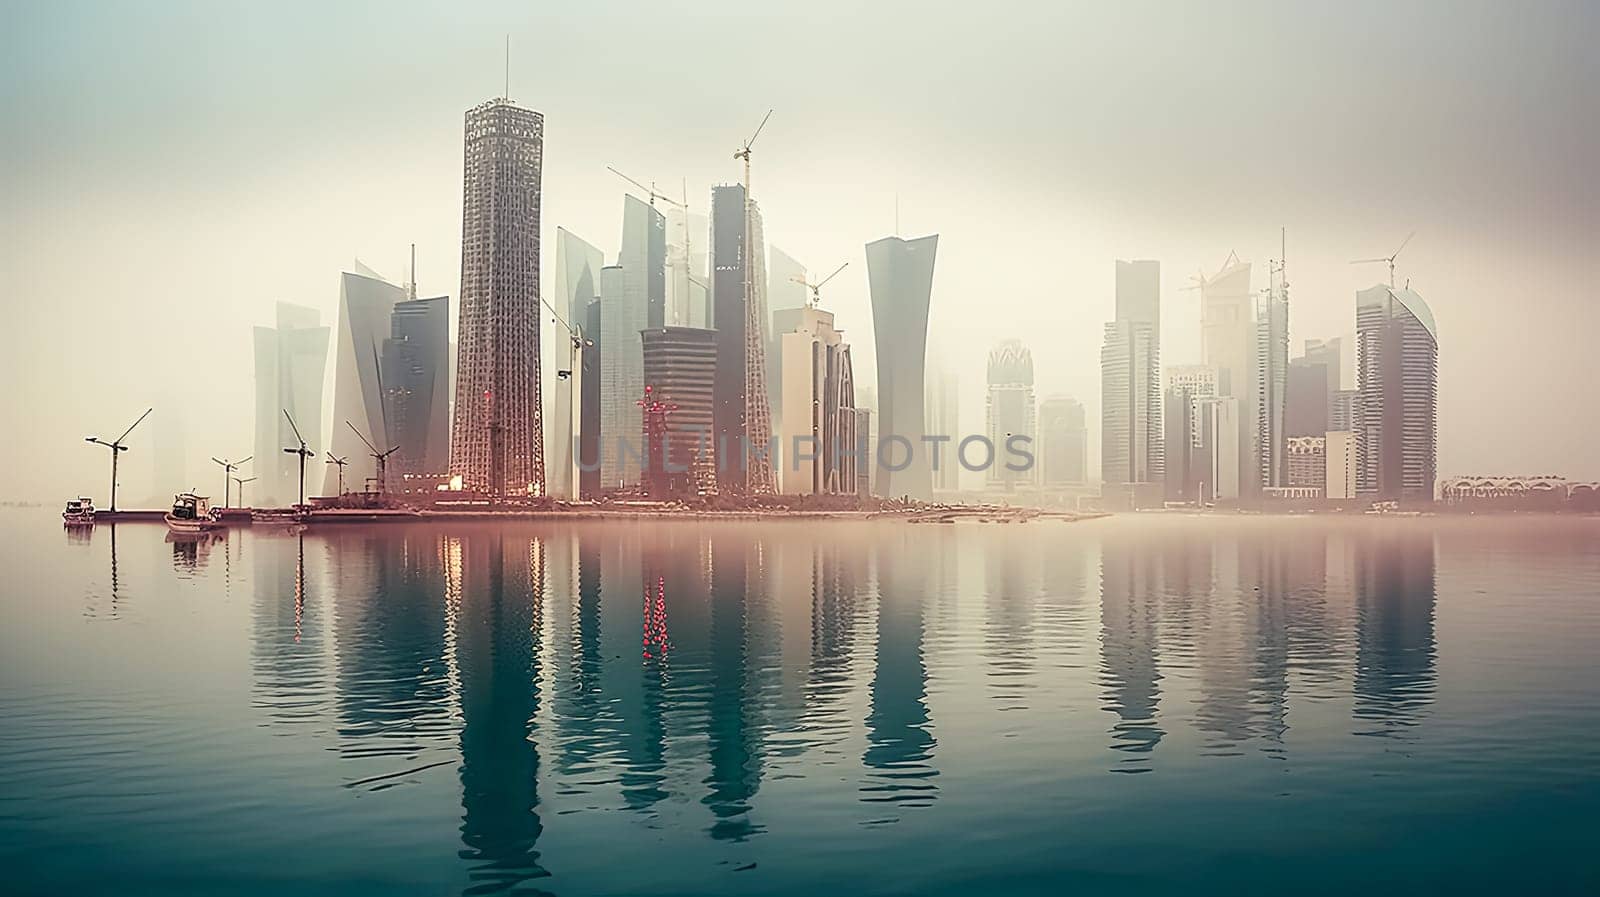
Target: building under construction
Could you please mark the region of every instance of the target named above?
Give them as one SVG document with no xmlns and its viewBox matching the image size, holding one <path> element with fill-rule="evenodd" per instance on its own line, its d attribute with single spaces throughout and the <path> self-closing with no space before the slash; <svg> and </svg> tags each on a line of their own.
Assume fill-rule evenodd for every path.
<svg viewBox="0 0 1600 897">
<path fill-rule="evenodd" d="M 543 114 L 498 98 L 467 111 L 465 121 L 463 228 L 457 381 L 450 455 L 450 474 L 460 477 L 464 489 L 497 494 L 545 494 L 540 371 L 540 226 Z"/>
<path fill-rule="evenodd" d="M 765 455 L 772 434 L 765 362 L 767 316 L 764 299 L 765 269 L 759 209 L 747 201 L 743 185 L 715 186 L 712 197 L 712 310 L 717 343 L 713 422 L 719 492 L 735 494 L 769 494 L 775 491 L 771 459 Z"/>
<path fill-rule="evenodd" d="M 643 330 L 643 367 L 645 383 L 652 391 L 654 400 L 673 407 L 665 416 L 664 469 L 657 454 L 649 455 L 646 480 L 664 481 L 668 493 L 676 495 L 704 494 L 715 490 L 715 449 L 712 439 L 715 379 L 717 370 L 717 331 L 685 327 L 662 327 Z"/>
</svg>

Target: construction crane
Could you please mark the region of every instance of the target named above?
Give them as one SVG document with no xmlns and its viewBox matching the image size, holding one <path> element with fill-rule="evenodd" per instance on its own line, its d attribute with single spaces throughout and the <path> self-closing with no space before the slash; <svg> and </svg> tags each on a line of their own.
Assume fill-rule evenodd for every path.
<svg viewBox="0 0 1600 897">
<path fill-rule="evenodd" d="M 84 438 L 86 442 L 104 446 L 111 450 L 112 469 L 111 476 L 110 511 L 116 512 L 117 471 L 119 455 L 129 448 L 121 442 L 150 414 L 153 408 L 148 408 L 143 414 L 118 437 L 112 441 L 108 442 L 93 436 Z"/>
<path fill-rule="evenodd" d="M 790 277 L 791 281 L 798 283 L 808 288 L 812 294 L 808 305 L 814 308 L 820 304 L 820 289 L 848 266 L 848 262 L 845 262 L 818 283 L 809 283 L 804 276 L 796 275 Z"/>
<path fill-rule="evenodd" d="M 381 494 L 386 493 L 386 463 L 388 458 L 400 449 L 399 445 L 383 451 L 380 451 L 347 420 L 347 425 L 369 449 L 369 452 L 376 461 L 376 478 L 377 491 Z"/>
<path fill-rule="evenodd" d="M 745 300 L 745 394 L 746 398 L 745 435 L 750 445 L 766 445 L 771 435 L 771 420 L 765 381 L 765 365 L 756 361 L 764 351 L 762 340 L 765 310 L 757 308 L 753 277 L 753 201 L 751 189 L 751 159 L 752 147 L 773 112 L 770 108 L 756 130 L 733 156 L 744 163 L 744 228 L 743 293 Z M 770 458 L 762 456 L 755 459 L 755 470 L 745 469 L 746 491 L 751 494 L 770 494 L 777 491 Z"/>
<path fill-rule="evenodd" d="M 672 206 L 681 209 L 686 209 L 686 202 L 680 202 L 655 190 L 653 182 L 651 186 L 647 186 L 625 174 L 613 166 L 607 165 L 607 169 L 649 195 L 649 204 L 653 208 L 656 200 L 660 199 Z"/>
<path fill-rule="evenodd" d="M 230 461 L 213 456 L 211 460 L 223 467 L 225 474 L 225 484 L 224 505 L 225 509 L 230 507 L 230 488 L 233 471 L 253 459 L 252 455 L 238 461 Z"/>
<path fill-rule="evenodd" d="M 304 487 L 306 457 L 314 457 L 314 451 L 310 450 L 288 411 L 284 408 L 284 413 L 298 441 L 298 448 L 284 448 L 283 451 L 288 454 L 293 454 L 299 456 L 299 499 L 297 503 L 297 508 L 305 505 Z"/>
<path fill-rule="evenodd" d="M 343 482 L 344 467 L 348 464 L 348 457 L 337 457 L 328 452 L 325 463 L 336 465 L 337 471 L 338 495 L 344 495 Z"/>
<path fill-rule="evenodd" d="M 1389 270 L 1389 285 L 1392 290 L 1395 284 L 1395 261 L 1397 257 L 1415 235 L 1417 231 L 1413 230 L 1400 245 L 1394 253 L 1389 256 L 1357 260 L 1352 260 L 1349 264 L 1387 263 Z"/>
<path fill-rule="evenodd" d="M 608 165 L 607 169 L 647 194 L 653 209 L 657 198 L 682 212 L 684 224 L 683 257 L 681 261 L 685 279 L 683 287 L 686 294 L 689 287 L 697 283 L 705 287 L 704 280 L 697 280 L 691 270 L 692 258 L 692 229 L 689 219 L 689 209 L 686 179 L 682 182 L 682 201 L 673 199 L 655 189 L 654 182 L 649 186 L 625 174 L 613 166 Z M 687 302 L 687 294 L 682 301 Z"/>
</svg>

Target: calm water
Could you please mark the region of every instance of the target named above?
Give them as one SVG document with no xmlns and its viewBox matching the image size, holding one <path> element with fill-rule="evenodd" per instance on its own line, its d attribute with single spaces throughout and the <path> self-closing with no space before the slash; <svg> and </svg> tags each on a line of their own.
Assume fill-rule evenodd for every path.
<svg viewBox="0 0 1600 897">
<path fill-rule="evenodd" d="M 69 537 L 47 511 L 4 511 L 0 529 L 0 863 L 9 893 L 662 894 L 1349 893 L 1358 889 L 1428 893 L 1598 892 L 1600 819 L 1600 520 L 1138 519 L 1018 526 L 863 524 L 464 526 L 231 533 L 221 541 L 171 543 L 163 527 L 126 524 Z"/>
</svg>

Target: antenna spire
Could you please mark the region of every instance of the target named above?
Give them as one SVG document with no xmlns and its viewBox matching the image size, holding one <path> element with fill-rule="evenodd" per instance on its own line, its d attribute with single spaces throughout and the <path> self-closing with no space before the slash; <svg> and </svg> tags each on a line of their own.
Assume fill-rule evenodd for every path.
<svg viewBox="0 0 1600 897">
<path fill-rule="evenodd" d="M 508 32 L 505 37 L 505 79 L 504 96 L 509 101 L 509 44 L 510 40 Z"/>
<path fill-rule="evenodd" d="M 410 247 L 410 268 L 409 299 L 415 300 L 418 294 L 416 276 L 416 262 L 415 243 L 413 242 Z"/>
</svg>

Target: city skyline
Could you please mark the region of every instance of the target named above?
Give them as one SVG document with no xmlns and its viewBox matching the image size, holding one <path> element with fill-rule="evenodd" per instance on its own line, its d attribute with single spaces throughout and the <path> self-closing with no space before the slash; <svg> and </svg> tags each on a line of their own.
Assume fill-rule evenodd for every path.
<svg viewBox="0 0 1600 897">
<path fill-rule="evenodd" d="M 1350 295 L 1385 278 L 1381 267 L 1348 266 L 1347 260 L 1391 252 L 1414 225 L 1420 233 L 1399 259 L 1397 287 L 1410 277 L 1445 322 L 1447 351 L 1439 353 L 1439 474 L 1541 472 L 1591 478 L 1600 473 L 1582 447 L 1600 435 L 1594 415 L 1557 415 L 1532 386 L 1578 377 L 1578 334 L 1593 332 L 1595 310 L 1573 292 L 1595 262 L 1565 249 L 1592 217 L 1585 179 L 1566 179 L 1564 191 L 1530 191 L 1545 206 L 1531 232 L 1555 237 L 1536 246 L 1498 241 L 1534 208 L 1509 203 L 1494 160 L 1463 153 L 1439 164 L 1458 177 L 1474 172 L 1477 191 L 1409 190 L 1395 177 L 1328 205 L 1313 200 L 1335 195 L 1333 172 L 1307 172 L 1273 188 L 1267 179 L 1226 173 L 1186 192 L 1162 177 L 1150 190 L 1125 191 L 1128 180 L 1091 165 L 1066 188 L 1080 199 L 1054 227 L 1002 227 L 1016 260 L 1038 255 L 1038 239 L 1066 245 L 1062 308 L 1045 317 L 1008 295 L 1029 292 L 983 286 L 972 272 L 1017 267 L 972 228 L 976 212 L 1017 196 L 1009 179 L 960 175 L 953 191 L 937 189 L 926 162 L 914 162 L 893 181 L 849 198 L 827 187 L 875 169 L 889 145 L 879 136 L 848 161 L 837 154 L 838 141 L 814 128 L 815 104 L 786 90 L 727 99 L 722 110 L 648 154 L 626 149 L 626 139 L 662 128 L 648 113 L 608 126 L 579 111 L 534 55 L 526 28 L 512 21 L 512 98 L 552 117 L 563 212 L 546 214 L 545 237 L 557 223 L 583 234 L 614 234 L 615 179 L 603 170 L 608 160 L 645 177 L 684 175 L 692 214 L 704 213 L 710 184 L 735 179 L 727 153 L 748 128 L 749 109 L 777 105 L 757 190 L 776 240 L 802 259 L 862 259 L 861 245 L 893 223 L 898 194 L 902 231 L 943 235 L 929 338 L 963 372 L 962 431 L 981 432 L 981 350 L 950 349 L 952 328 L 964 320 L 980 347 L 1009 332 L 1038 333 L 1059 349 L 1040 356 L 1039 392 L 1069 394 L 1087 403 L 1092 428 L 1099 424 L 1097 374 L 1089 358 L 1109 301 L 1104 261 L 1117 256 L 1158 258 L 1173 275 L 1162 287 L 1164 364 L 1200 361 L 1191 325 L 1196 296 L 1177 291 L 1196 263 L 1211 271 L 1230 249 L 1259 266 L 1277 255 L 1276 228 L 1285 224 L 1296 285 L 1290 344 L 1351 332 Z M 137 127 L 120 134 L 122 156 L 135 171 L 162 171 L 176 188 L 160 199 L 135 184 L 92 197 L 76 184 L 47 200 L 39 185 L 61 161 L 107 151 L 83 141 L 76 117 L 96 105 L 17 108 L 19 122 L 58 123 L 15 142 L 7 156 L 18 202 L 8 210 L 7 270 L 21 273 L 16 294 L 37 297 L 22 311 L 23 332 L 40 337 L 5 362 L 17 383 L 60 356 L 61 339 L 87 342 L 99 358 L 135 374 L 113 381 L 93 366 L 62 371 L 49 388 L 7 399 L 14 416 L 41 418 L 40 437 L 4 450 L 7 495 L 45 499 L 97 483 L 99 463 L 52 447 L 101 417 L 119 417 L 163 395 L 155 385 L 175 380 L 184 418 L 209 422 L 187 432 L 190 471 L 218 445 L 250 444 L 249 365 L 233 365 L 202 382 L 183 381 L 172 362 L 135 337 L 153 327 L 223 358 L 248 351 L 245 326 L 265 319 L 276 300 L 308 305 L 333 321 L 332 273 L 356 254 L 396 271 L 409 243 L 418 243 L 424 295 L 456 295 L 459 286 L 449 233 L 459 242 L 459 126 L 461 110 L 498 90 L 500 38 L 451 33 L 447 42 L 462 49 L 440 86 L 423 90 L 405 118 L 421 137 L 389 166 L 306 149 L 244 173 L 243 186 L 205 197 L 209 169 L 182 170 L 152 154 L 161 144 Z M 74 241 L 120 272 L 116 305 L 86 319 L 63 317 L 64 296 L 100 296 L 89 270 L 46 271 L 38 262 L 66 252 L 59 217 L 71 210 L 83 224 Z M 869 385 L 875 362 L 860 261 L 830 288 L 829 303 L 853 338 L 860 381 Z M 1493 326 L 1493 297 L 1520 294 L 1532 270 L 1541 273 L 1533 312 L 1569 320 L 1540 348 Z M 344 210 L 295 234 L 277 226 L 269 243 L 254 230 L 282 220 L 281 206 L 318 195 L 329 176 L 347 181 L 325 201 Z M 268 118 L 290 140 L 316 120 L 327 101 L 293 85 Z M 45 96 L 84 89 L 51 62 L 23 52 L 11 64 Z M 1573 124 L 1539 128 L 1557 162 L 1593 144 L 1592 124 L 1562 116 Z M 243 209 L 260 213 L 211 241 L 195 236 L 196 222 Z M 1182 211 L 1184 198 L 1225 196 L 1228 186 L 1243 189 L 1202 225 Z M 162 75 L 129 116 L 151 104 L 194 103 Z M 245 125 L 225 114 L 208 125 L 224 142 L 236 139 Z M 1051 190 L 1023 203 L 1019 224 L 1039 221 L 1027 209 L 1063 193 L 1054 173 Z M 1503 94 L 1527 90 L 1527 72 L 1503 67 Z M 1416 167 L 1353 149 L 1349 165 Z M 39 13 L 23 24 L 53 34 L 70 20 Z M 146 230 L 139 240 L 125 241 L 119 221 L 136 211 Z M 324 123 L 332 148 L 348 143 L 347 124 Z M 196 277 L 229 284 L 220 302 L 214 293 L 189 286 Z M 1504 411 L 1493 423 L 1474 419 L 1470 411 L 1488 403 Z M 1565 104 L 1553 99 L 1522 114 L 1555 117 Z M 1105 216 L 1099 236 L 1085 230 L 1086 209 Z M 123 482 L 137 495 L 140 464 L 131 463 Z M 1555 34 L 1548 50 L 1566 60 L 1569 46 Z M 213 278 L 222 261 L 247 277 Z M 135 58 L 145 51 L 129 43 L 112 58 Z M 989 201 L 973 202 L 973 187 L 994 187 Z M 1490 219 L 1503 224 L 1486 232 L 1462 226 Z M 144 299 L 154 289 L 166 297 L 158 311 Z M 1471 358 L 1506 358 L 1487 372 Z M 1201 151 L 1178 167 L 1206 166 Z M 927 126 L 907 109 L 906 127 Z M 1458 122 L 1447 109 L 1436 114 L 1445 125 Z M 794 164 L 811 147 L 808 171 Z M 1362 202 L 1382 215 L 1355 214 Z M 1572 81 L 1592 91 L 1594 78 Z"/>
</svg>

